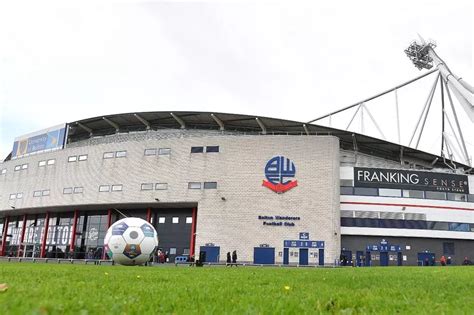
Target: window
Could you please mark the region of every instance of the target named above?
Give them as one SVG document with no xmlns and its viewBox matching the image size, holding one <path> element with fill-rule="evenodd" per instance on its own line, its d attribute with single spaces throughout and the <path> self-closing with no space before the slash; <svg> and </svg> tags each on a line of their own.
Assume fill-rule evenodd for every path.
<svg viewBox="0 0 474 315">
<path fill-rule="evenodd" d="M 219 146 L 207 146 L 206 148 L 206 152 L 209 153 L 215 153 L 219 152 Z"/>
<path fill-rule="evenodd" d="M 68 158 L 68 162 L 76 162 L 77 160 L 77 156 L 69 156 Z"/>
<path fill-rule="evenodd" d="M 38 166 L 41 167 L 45 166 L 46 165 L 46 161 L 39 161 Z"/>
<path fill-rule="evenodd" d="M 155 149 L 145 149 L 144 154 L 146 156 L 152 156 L 157 154 L 157 150 Z"/>
<path fill-rule="evenodd" d="M 22 199 L 23 195 L 23 193 L 17 193 L 16 196 L 17 199 Z"/>
<path fill-rule="evenodd" d="M 23 170 L 28 168 L 28 164 L 23 164 L 21 168 L 23 169 Z"/>
<path fill-rule="evenodd" d="M 109 159 L 114 158 L 115 153 L 113 152 L 105 152 L 103 155 L 103 159 Z"/>
<path fill-rule="evenodd" d="M 50 159 L 47 161 L 47 165 L 54 165 L 55 163 L 55 159 Z"/>
<path fill-rule="evenodd" d="M 155 185 L 155 189 L 158 190 L 167 190 L 168 188 L 168 183 L 156 183 Z"/>
<path fill-rule="evenodd" d="M 172 217 L 172 223 L 174 224 L 178 224 L 179 222 L 179 217 Z"/>
<path fill-rule="evenodd" d="M 424 197 L 424 193 L 423 191 L 413 190 L 403 190 L 403 197 L 408 198 L 414 198 L 423 199 Z"/>
<path fill-rule="evenodd" d="M 451 193 L 447 193 L 447 199 L 453 201 L 460 201 L 464 202 L 468 200 L 467 199 L 466 195 L 462 194 Z"/>
<path fill-rule="evenodd" d="M 171 149 L 169 148 L 160 148 L 158 154 L 161 155 L 170 155 L 171 151 Z"/>
<path fill-rule="evenodd" d="M 63 194 L 72 194 L 73 192 L 73 188 L 71 187 L 67 187 L 69 188 L 64 188 L 63 190 Z"/>
<path fill-rule="evenodd" d="M 172 255 L 176 255 L 176 248 L 170 248 L 170 250 L 169 254 Z"/>
<path fill-rule="evenodd" d="M 192 224 L 192 217 L 186 217 L 186 224 Z"/>
<path fill-rule="evenodd" d="M 201 189 L 201 183 L 199 182 L 189 182 L 188 185 L 188 189 Z"/>
<path fill-rule="evenodd" d="M 34 191 L 33 196 L 34 197 L 40 197 L 42 193 L 41 191 Z"/>
<path fill-rule="evenodd" d="M 185 248 L 184 250 L 183 248 L 183 255 L 189 255 L 190 249 L 189 248 Z"/>
<path fill-rule="evenodd" d="M 369 188 L 355 187 L 354 190 L 354 195 L 369 196 L 378 196 L 378 192 L 377 188 Z"/>
<path fill-rule="evenodd" d="M 117 151 L 115 155 L 116 158 L 120 158 L 128 156 L 127 155 L 127 151 Z"/>
<path fill-rule="evenodd" d="M 84 189 L 83 187 L 74 187 L 74 194 L 76 194 L 83 193 Z"/>
<path fill-rule="evenodd" d="M 14 194 L 10 194 L 9 199 L 12 200 L 16 199 L 16 196 L 18 195 Z"/>
<path fill-rule="evenodd" d="M 217 182 L 204 182 L 204 189 L 217 189 Z"/>
<path fill-rule="evenodd" d="M 349 187 L 344 186 L 340 187 L 340 195 L 353 195 L 353 187 Z"/>
<path fill-rule="evenodd" d="M 110 186 L 108 185 L 102 185 L 100 186 L 99 187 L 99 192 L 109 192 L 110 190 Z"/>
<path fill-rule="evenodd" d="M 457 231 L 468 232 L 470 231 L 470 227 L 469 224 L 465 223 L 449 223 L 449 227 L 448 225 L 450 231 Z"/>
<path fill-rule="evenodd" d="M 42 192 L 42 196 L 49 196 L 50 194 L 50 190 L 43 190 Z"/>
<path fill-rule="evenodd" d="M 122 191 L 123 187 L 123 185 L 119 184 L 117 185 L 112 185 L 112 191 L 114 192 L 118 191 Z"/>
<path fill-rule="evenodd" d="M 469 194 L 468 197 L 468 201 L 470 202 L 474 202 L 474 194 Z"/>
<path fill-rule="evenodd" d="M 6 173 L 7 171 L 7 169 L 2 169 L 1 172 L 2 175 Z"/>
<path fill-rule="evenodd" d="M 455 248 L 454 243 L 450 242 L 444 242 L 443 245 L 443 254 L 446 255 L 455 255 Z"/>
<path fill-rule="evenodd" d="M 153 184 L 151 183 L 145 183 L 141 184 L 141 190 L 153 190 Z"/>
<path fill-rule="evenodd" d="M 353 180 L 347 179 L 341 179 L 340 182 L 340 186 L 351 187 L 353 186 Z"/>
<path fill-rule="evenodd" d="M 191 153 L 203 153 L 204 149 L 203 147 L 191 147 Z"/>
<path fill-rule="evenodd" d="M 393 189 L 379 188 L 379 196 L 390 197 L 401 197 L 402 192 L 401 191 L 400 189 Z"/>
<path fill-rule="evenodd" d="M 165 222 L 165 217 L 159 217 L 159 221 L 158 219 L 159 223 L 158 221 L 159 224 L 164 224 Z"/>
<path fill-rule="evenodd" d="M 430 191 L 426 191 L 425 194 L 425 198 L 427 199 L 442 200 L 446 200 L 446 193 L 444 192 L 438 192 Z"/>
<path fill-rule="evenodd" d="M 81 161 L 86 161 L 88 159 L 88 155 L 86 154 L 84 155 L 79 155 L 78 160 Z"/>
<path fill-rule="evenodd" d="M 19 171 L 21 169 L 21 165 L 17 165 L 16 167 L 15 165 L 14 171 Z"/>
</svg>

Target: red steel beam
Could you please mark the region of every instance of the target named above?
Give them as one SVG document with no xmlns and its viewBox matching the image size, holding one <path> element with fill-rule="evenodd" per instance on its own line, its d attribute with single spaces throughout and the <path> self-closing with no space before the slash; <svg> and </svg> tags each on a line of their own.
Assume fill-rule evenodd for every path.
<svg viewBox="0 0 474 315">
<path fill-rule="evenodd" d="M 192 210 L 192 222 L 191 231 L 190 250 L 190 257 L 192 257 L 194 256 L 195 246 L 195 240 L 197 215 L 197 209 L 195 206 Z"/>
<path fill-rule="evenodd" d="M 74 258 L 74 254 L 76 239 L 77 224 L 78 218 L 78 210 L 74 210 L 73 224 L 72 229 L 72 233 L 70 243 L 70 250 L 69 250 L 71 258 Z"/>
<path fill-rule="evenodd" d="M 147 222 L 151 223 L 151 219 L 152 213 L 151 208 L 147 208 Z"/>
<path fill-rule="evenodd" d="M 5 256 L 6 241 L 7 233 L 9 222 L 9 218 L 7 215 L 5 218 L 4 225 L 2 233 L 2 244 L 0 250 L 0 256 Z"/>
<path fill-rule="evenodd" d="M 42 241 L 40 254 L 40 258 L 45 258 L 46 248 L 46 243 L 48 234 L 49 226 L 49 212 L 46 212 L 45 222 L 43 238 Z"/>
</svg>

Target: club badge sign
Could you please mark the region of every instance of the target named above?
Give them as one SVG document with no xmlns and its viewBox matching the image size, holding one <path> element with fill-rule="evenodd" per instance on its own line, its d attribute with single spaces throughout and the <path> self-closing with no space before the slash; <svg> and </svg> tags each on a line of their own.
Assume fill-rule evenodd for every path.
<svg viewBox="0 0 474 315">
<path fill-rule="evenodd" d="M 280 194 L 285 192 L 297 186 L 298 185 L 297 180 L 290 180 L 295 177 L 296 169 L 294 163 L 289 159 L 282 156 L 275 156 L 268 161 L 265 167 L 265 176 L 267 180 L 263 180 L 262 186 L 264 186 L 275 192 Z"/>
<path fill-rule="evenodd" d="M 391 169 L 365 168 L 360 168 L 354 167 L 354 187 L 390 188 L 448 192 L 459 193 L 469 193 L 468 180 L 467 176 L 447 173 L 438 173 L 422 171 L 403 170 Z"/>
</svg>

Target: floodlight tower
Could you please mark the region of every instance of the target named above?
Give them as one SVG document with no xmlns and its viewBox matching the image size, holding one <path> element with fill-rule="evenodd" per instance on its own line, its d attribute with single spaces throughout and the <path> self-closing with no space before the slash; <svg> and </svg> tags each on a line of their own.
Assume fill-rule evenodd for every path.
<svg viewBox="0 0 474 315">
<path fill-rule="evenodd" d="M 451 90 L 471 121 L 474 122 L 474 98 L 473 96 L 474 88 L 461 78 L 453 74 L 445 62 L 435 53 L 436 43 L 432 41 L 426 42 L 419 34 L 420 42 L 413 41 L 405 51 L 408 57 L 419 70 L 424 69 L 431 69 L 434 63 L 439 71 L 439 76 L 435 82 L 430 93 L 429 101 L 423 110 L 412 137 L 413 138 L 423 117 L 423 124 L 420 131 L 420 139 L 424 124 L 427 118 L 433 95 L 435 91 L 438 79 L 440 80 L 442 111 L 442 133 L 441 154 L 444 158 L 445 153 L 452 159 L 453 155 L 453 151 L 455 151 L 454 144 L 447 136 L 445 132 L 445 119 L 449 124 L 451 130 L 462 153 L 461 155 L 467 165 L 471 165 L 472 162 L 468 154 L 463 137 L 462 128 L 460 127 L 457 115 L 450 92 Z M 445 102 L 444 89 L 446 91 L 460 139 L 458 139 L 445 109 Z"/>
</svg>

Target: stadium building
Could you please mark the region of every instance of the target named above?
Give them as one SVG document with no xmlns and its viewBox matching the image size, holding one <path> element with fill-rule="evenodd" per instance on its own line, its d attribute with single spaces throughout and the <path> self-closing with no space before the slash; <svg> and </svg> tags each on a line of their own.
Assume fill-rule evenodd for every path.
<svg viewBox="0 0 474 315">
<path fill-rule="evenodd" d="M 474 251 L 474 172 L 469 166 L 418 150 L 360 134 L 317 125 L 272 118 L 233 114 L 198 112 L 141 112 L 90 118 L 57 126 L 15 139 L 12 153 L 0 165 L 0 255 L 14 257 L 69 258 L 104 257 L 103 240 L 108 227 L 123 216 L 140 217 L 152 223 L 158 231 L 160 248 L 168 253 L 171 261 L 177 256 L 187 255 L 204 258 L 206 262 L 225 262 L 227 252 L 237 251 L 238 261 L 261 264 L 333 265 L 340 262 L 359 265 L 413 265 L 429 263 L 445 254 L 452 264 L 461 264 L 465 256 L 472 258 Z"/>
</svg>

